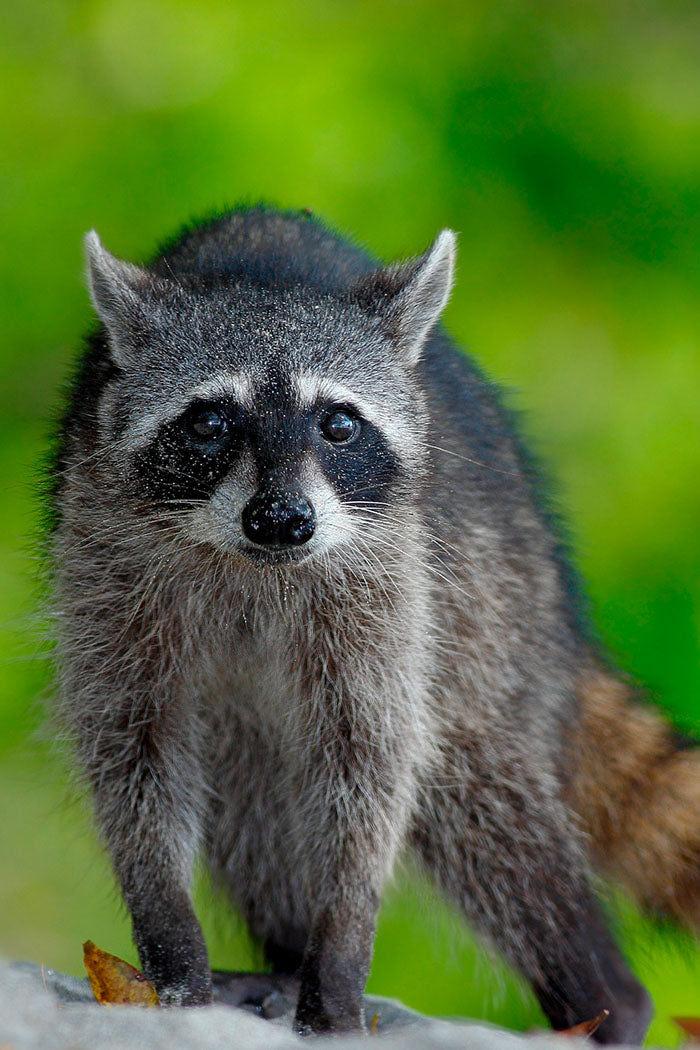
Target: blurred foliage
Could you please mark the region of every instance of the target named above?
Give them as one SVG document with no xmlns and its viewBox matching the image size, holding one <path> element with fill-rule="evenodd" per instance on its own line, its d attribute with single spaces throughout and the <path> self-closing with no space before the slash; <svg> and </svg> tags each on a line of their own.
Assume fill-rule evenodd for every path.
<svg viewBox="0 0 700 1050">
<path fill-rule="evenodd" d="M 698 258 L 700 223 L 700 9 L 691 2 L 470 2 L 403 0 L 232 3 L 228 0 L 26 0 L 0 5 L 0 224 L 0 388 L 0 460 L 6 497 L 0 525 L 0 787 L 4 847 L 0 856 L 0 951 L 80 971 L 80 943 L 89 937 L 118 954 L 133 955 L 126 926 L 82 808 L 61 806 L 61 778 L 42 743 L 29 739 L 48 678 L 30 623 L 35 603 L 33 484 L 63 377 L 90 312 L 84 287 L 80 235 L 95 225 L 112 251 L 143 259 L 185 219 L 237 201 L 261 199 L 311 209 L 389 259 L 419 252 L 445 224 L 460 231 L 459 281 L 446 322 L 495 376 L 517 388 L 526 428 L 555 476 L 602 637 L 623 667 L 643 681 L 677 724 L 698 730 L 699 437 Z M 453 916 L 409 880 L 384 907 L 371 986 L 433 1012 L 466 1013 L 525 1026 L 538 1016 L 530 998 L 499 965 L 481 964 Z M 671 1045 L 677 1040 L 665 1015 L 700 1013 L 700 958 L 628 914 L 620 921 L 634 963 L 657 999 L 660 1018 L 652 1034 Z M 252 951 L 241 931 L 226 930 L 203 889 L 202 908 L 216 964 L 245 967 Z"/>
</svg>

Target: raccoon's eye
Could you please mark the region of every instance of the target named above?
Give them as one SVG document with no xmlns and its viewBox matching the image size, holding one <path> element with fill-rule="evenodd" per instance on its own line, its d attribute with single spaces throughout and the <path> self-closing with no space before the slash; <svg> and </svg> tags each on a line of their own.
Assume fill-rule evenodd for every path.
<svg viewBox="0 0 700 1050">
<path fill-rule="evenodd" d="M 199 443 L 214 443 L 222 439 L 228 433 L 228 423 L 225 417 L 213 407 L 203 406 L 191 410 L 186 416 L 186 426 L 190 437 Z"/>
<path fill-rule="evenodd" d="M 350 443 L 360 432 L 360 421 L 347 410 L 336 410 L 325 416 L 320 425 L 322 433 L 326 439 L 334 443 Z"/>
</svg>

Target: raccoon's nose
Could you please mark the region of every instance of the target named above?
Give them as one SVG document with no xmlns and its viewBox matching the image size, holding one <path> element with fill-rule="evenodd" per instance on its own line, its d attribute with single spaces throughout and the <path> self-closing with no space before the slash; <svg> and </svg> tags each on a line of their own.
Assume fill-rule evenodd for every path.
<svg viewBox="0 0 700 1050">
<path fill-rule="evenodd" d="M 242 511 L 242 525 L 245 536 L 254 543 L 267 546 L 295 546 L 304 544 L 313 536 L 316 524 L 316 516 L 312 504 L 307 500 L 295 494 L 274 494 L 258 493 L 251 499 Z"/>
</svg>

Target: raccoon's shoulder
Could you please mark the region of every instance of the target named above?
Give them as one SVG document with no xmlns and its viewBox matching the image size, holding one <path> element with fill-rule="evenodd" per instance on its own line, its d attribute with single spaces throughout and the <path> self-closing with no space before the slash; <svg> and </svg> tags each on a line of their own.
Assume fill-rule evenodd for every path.
<svg viewBox="0 0 700 1050">
<path fill-rule="evenodd" d="M 420 363 L 422 385 L 426 395 L 429 415 L 428 443 L 432 465 L 425 494 L 428 518 L 454 537 L 462 536 L 469 526 L 486 528 L 493 541 L 493 558 L 536 550 L 558 571 L 567 618 L 579 635 L 590 637 L 586 598 L 573 559 L 567 530 L 557 510 L 556 489 L 548 473 L 521 437 L 521 423 L 518 413 L 508 405 L 505 392 L 485 376 L 476 362 L 453 343 L 440 327 L 427 342 Z"/>
<path fill-rule="evenodd" d="M 459 493 L 462 499 L 477 497 L 505 518 L 516 505 L 524 503 L 535 507 L 551 528 L 555 518 L 550 512 L 550 482 L 542 466 L 522 439 L 520 415 L 508 404 L 508 393 L 488 378 L 477 363 L 454 343 L 440 326 L 426 344 L 420 363 L 421 385 L 426 395 L 430 428 L 428 440 L 436 483 L 443 491 Z"/>
<path fill-rule="evenodd" d="M 520 438 L 516 414 L 506 405 L 506 393 L 487 377 L 475 360 L 457 346 L 442 328 L 438 327 L 426 343 L 420 362 L 421 385 L 427 397 L 434 456 L 434 460 L 443 472 L 483 483 L 512 484 L 522 476 L 537 472 Z M 509 476 L 509 482 L 502 481 L 503 472 Z"/>
<path fill-rule="evenodd" d="M 240 207 L 189 225 L 163 245 L 149 267 L 166 277 L 176 276 L 197 284 L 228 283 L 243 280 L 267 287 L 280 289 L 301 284 L 323 292 L 341 293 L 361 277 L 374 269 L 378 261 L 347 238 L 331 230 L 320 220 L 307 211 L 282 211 L 262 205 Z"/>
</svg>

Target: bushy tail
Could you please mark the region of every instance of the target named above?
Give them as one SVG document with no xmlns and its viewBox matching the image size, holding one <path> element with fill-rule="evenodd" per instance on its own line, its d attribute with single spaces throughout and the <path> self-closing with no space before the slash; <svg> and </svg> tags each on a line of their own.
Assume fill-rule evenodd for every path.
<svg viewBox="0 0 700 1050">
<path fill-rule="evenodd" d="M 635 701 L 628 687 L 603 672 L 587 679 L 582 690 L 582 722 L 575 760 L 577 766 L 572 785 L 574 810 L 580 815 L 589 834 L 596 865 L 619 880 L 648 912 L 669 917 L 700 932 L 700 746 L 677 736 L 649 706 Z"/>
</svg>

